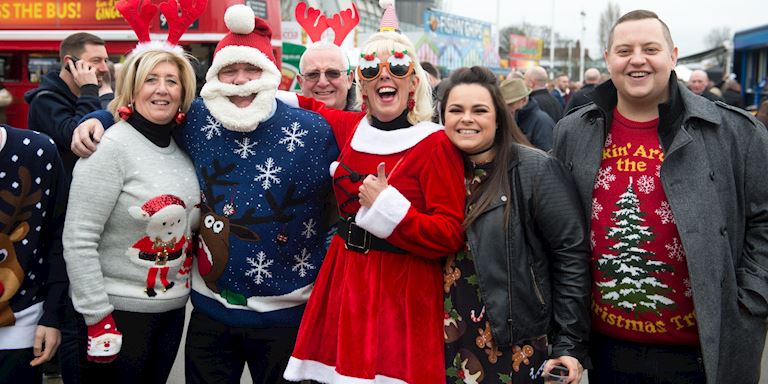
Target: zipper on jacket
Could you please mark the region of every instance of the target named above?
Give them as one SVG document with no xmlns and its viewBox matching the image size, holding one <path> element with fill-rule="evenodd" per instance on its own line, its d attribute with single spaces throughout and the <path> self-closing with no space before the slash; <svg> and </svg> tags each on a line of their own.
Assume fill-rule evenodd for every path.
<svg viewBox="0 0 768 384">
<path fill-rule="evenodd" d="M 534 291 L 541 305 L 545 305 L 544 297 L 539 288 L 538 285 L 535 274 L 534 273 L 533 266 L 531 265 L 530 264 L 529 268 L 532 280 L 532 284 L 534 289 Z"/>
</svg>

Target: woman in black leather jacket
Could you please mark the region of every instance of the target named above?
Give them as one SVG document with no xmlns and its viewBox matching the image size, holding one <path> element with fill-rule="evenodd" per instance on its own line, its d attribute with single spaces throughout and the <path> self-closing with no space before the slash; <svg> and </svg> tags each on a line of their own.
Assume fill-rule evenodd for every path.
<svg viewBox="0 0 768 384">
<path fill-rule="evenodd" d="M 569 372 L 564 382 L 579 383 L 587 357 L 590 288 L 588 240 L 581 206 L 570 175 L 556 159 L 526 145 L 527 141 L 507 111 L 495 77 L 489 70 L 481 67 L 462 68 L 453 73 L 441 103 L 440 110 L 448 137 L 463 153 L 465 161 L 467 196 L 465 227 L 467 235 L 467 249 L 447 259 L 444 269 L 446 364 L 446 381 L 478 382 L 484 379 L 491 382 L 540 383 L 555 365 L 565 366 Z"/>
</svg>

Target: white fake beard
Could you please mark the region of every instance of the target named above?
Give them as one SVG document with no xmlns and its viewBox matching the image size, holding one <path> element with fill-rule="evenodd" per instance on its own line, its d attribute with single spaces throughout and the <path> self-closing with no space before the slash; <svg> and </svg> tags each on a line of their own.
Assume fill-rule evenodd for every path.
<svg viewBox="0 0 768 384">
<path fill-rule="evenodd" d="M 242 85 L 223 83 L 214 78 L 203 86 L 200 95 L 212 115 L 228 130 L 239 132 L 250 132 L 256 129 L 259 123 L 265 119 L 272 112 L 277 86 L 274 80 L 262 77 L 261 79 L 252 80 Z M 257 94 L 249 106 L 241 108 L 232 103 L 229 99 L 230 96 L 247 96 Z"/>
</svg>

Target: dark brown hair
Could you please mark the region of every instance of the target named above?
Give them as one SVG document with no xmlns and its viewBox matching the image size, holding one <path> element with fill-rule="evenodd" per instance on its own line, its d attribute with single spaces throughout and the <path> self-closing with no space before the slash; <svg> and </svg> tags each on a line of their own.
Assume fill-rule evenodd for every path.
<svg viewBox="0 0 768 384">
<path fill-rule="evenodd" d="M 625 14 L 618 19 L 612 27 L 609 33 L 608 40 L 608 46 L 604 48 L 608 50 L 612 47 L 614 35 L 614 31 L 617 25 L 625 22 L 649 19 L 657 19 L 661 25 L 663 34 L 669 46 L 670 50 L 674 49 L 674 45 L 669 28 L 658 16 L 655 12 L 644 10 L 635 10 Z"/>
<path fill-rule="evenodd" d="M 101 38 L 92 34 L 84 32 L 79 32 L 68 36 L 61 42 L 59 50 L 59 56 L 63 66 L 67 64 L 63 61 L 66 55 L 79 57 L 85 50 L 85 45 L 89 44 L 105 46 L 105 41 Z"/>
<path fill-rule="evenodd" d="M 463 224 L 465 228 L 469 227 L 478 217 L 497 197 L 499 192 L 510 197 L 510 182 L 507 168 L 513 156 L 513 142 L 529 146 L 531 145 L 509 112 L 500 90 L 497 78 L 489 69 L 478 66 L 474 66 L 470 68 L 461 68 L 454 71 L 451 75 L 440 103 L 440 110 L 441 116 L 445 116 L 446 105 L 451 92 L 455 86 L 465 84 L 476 84 L 488 90 L 491 96 L 496 116 L 496 131 L 494 142 L 496 153 L 494 160 L 495 166 L 490 172 L 486 180 L 482 183 L 477 191 L 471 195 L 466 203 L 467 210 L 465 220 Z M 466 154 L 464 154 L 465 166 L 465 176 L 472 179 L 473 167 Z M 512 198 L 508 198 L 504 211 L 505 222 L 508 221 Z M 472 207 L 471 211 L 467 207 Z"/>
</svg>

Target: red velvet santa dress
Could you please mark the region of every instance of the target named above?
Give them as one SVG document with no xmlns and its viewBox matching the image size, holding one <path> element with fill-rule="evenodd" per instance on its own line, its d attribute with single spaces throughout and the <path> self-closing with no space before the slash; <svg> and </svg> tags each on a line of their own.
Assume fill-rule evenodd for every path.
<svg viewBox="0 0 768 384">
<path fill-rule="evenodd" d="M 439 258 L 459 250 L 463 243 L 462 223 L 464 206 L 462 162 L 458 151 L 447 138 L 441 126 L 428 122 L 391 131 L 378 130 L 370 125 L 364 113 L 346 112 L 323 108 L 322 103 L 300 97 L 301 107 L 319 112 L 329 121 L 341 150 L 339 159 L 330 167 L 341 218 L 349 218 L 374 236 L 385 239 L 394 250 L 382 250 L 379 243 L 363 254 L 359 249 L 378 241 L 362 236 L 356 227 L 351 240 L 345 241 L 339 234 L 335 235 L 321 268 L 302 320 L 295 348 L 285 373 L 287 379 L 296 381 L 310 379 L 326 383 L 444 383 L 442 281 Z M 376 173 L 379 162 L 385 162 L 389 187 L 379 195 L 371 208 L 361 208 L 357 199 L 358 189 L 366 175 Z M 346 232 L 349 225 L 341 222 L 339 233 Z"/>
</svg>

